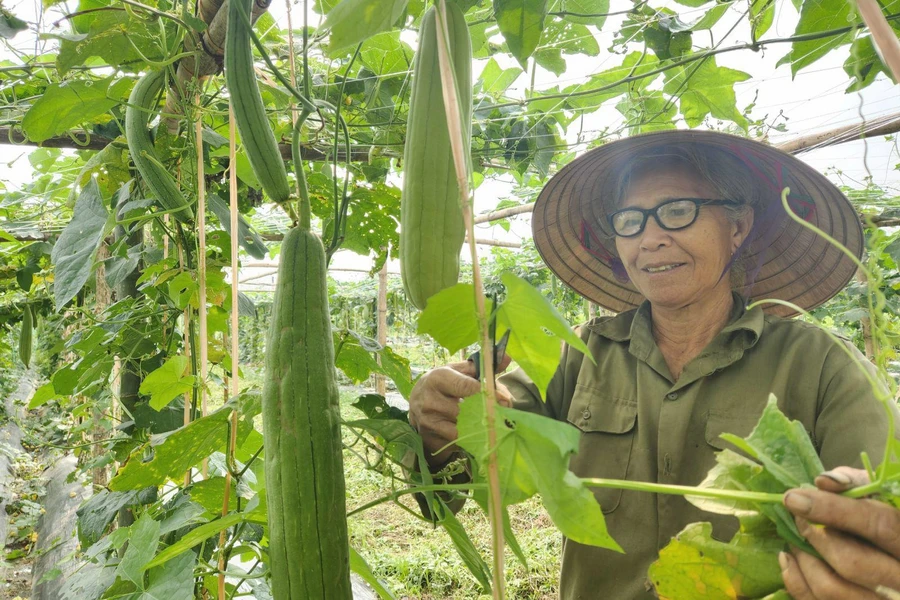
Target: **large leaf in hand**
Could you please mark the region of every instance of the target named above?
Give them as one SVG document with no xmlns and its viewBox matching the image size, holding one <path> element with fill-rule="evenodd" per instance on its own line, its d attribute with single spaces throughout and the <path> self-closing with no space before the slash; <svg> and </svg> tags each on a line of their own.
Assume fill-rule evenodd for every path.
<svg viewBox="0 0 900 600">
<path fill-rule="evenodd" d="M 96 181 L 90 180 L 79 196 L 74 209 L 72 221 L 66 226 L 52 250 L 51 257 L 54 267 L 54 297 L 57 310 L 59 310 L 80 291 L 90 276 L 94 256 L 102 240 L 109 216 L 100 194 Z"/>
<path fill-rule="evenodd" d="M 544 26 L 547 8 L 547 0 L 494 0 L 493 6 L 498 26 L 505 39 L 510 51 L 523 68 L 527 68 L 527 60 L 538 46 Z"/>
<path fill-rule="evenodd" d="M 825 470 L 802 423 L 790 420 L 778 409 L 776 396 L 770 394 L 769 400 L 756 426 L 749 436 L 743 439 L 731 434 L 722 434 L 722 439 L 732 443 L 762 463 L 768 472 L 788 488 L 812 485 L 815 478 Z"/>
<path fill-rule="evenodd" d="M 408 0 L 343 0 L 328 12 L 323 27 L 331 30 L 329 48 L 330 53 L 355 45 L 380 32 L 389 31 L 406 8 Z"/>
<path fill-rule="evenodd" d="M 452 354 L 480 340 L 479 325 L 476 307 L 474 286 L 472 284 L 460 283 L 435 294 L 428 299 L 426 307 L 419 316 L 416 333 L 420 335 L 429 335 Z M 490 312 L 493 303 L 486 299 L 486 311 Z"/>
<path fill-rule="evenodd" d="M 166 361 L 162 366 L 147 375 L 141 384 L 139 390 L 141 394 L 150 396 L 150 406 L 159 411 L 175 398 L 192 390 L 194 382 L 194 376 L 185 374 L 190 360 L 185 356 L 174 356 Z"/>
<path fill-rule="evenodd" d="M 553 521 L 565 536 L 576 542 L 621 551 L 619 546 L 608 533 L 600 506 L 595 497 L 568 468 L 570 456 L 578 451 L 580 433 L 574 426 L 545 417 L 496 405 L 496 447 L 502 499 L 506 505 L 521 502 L 536 493 L 540 494 L 544 505 Z M 489 449 L 483 395 L 477 395 L 465 399 L 461 405 L 457 424 L 459 435 L 457 443 L 478 460 L 479 474 L 486 473 L 486 460 Z"/>
<path fill-rule="evenodd" d="M 76 126 L 81 125 L 105 113 L 118 104 L 127 95 L 130 81 L 126 79 L 117 79 L 109 78 L 104 80 L 77 80 L 51 84 L 26 113 L 22 121 L 22 127 L 29 139 L 39 142 L 63 133 Z"/>
<path fill-rule="evenodd" d="M 737 598 L 759 598 L 775 592 L 784 586 L 777 558 L 785 543 L 772 533 L 762 536 L 741 531 L 728 544 L 712 539 L 712 526 L 706 522 L 690 524 L 669 543 L 660 553 L 660 558 L 649 568 L 649 576 L 661 599 L 682 600 L 733 600 Z"/>
<path fill-rule="evenodd" d="M 526 281 L 510 273 L 502 275 L 502 280 L 507 290 L 507 298 L 497 310 L 497 336 L 501 337 L 507 329 L 511 330 L 507 352 L 534 382 L 543 397 L 550 382 L 558 367 L 561 356 L 561 343 L 565 342 L 594 362 L 586 345 L 573 331 L 554 306 Z"/>
<path fill-rule="evenodd" d="M 716 65 L 715 57 L 712 56 L 679 66 L 666 71 L 664 75 L 666 81 L 662 89 L 669 95 L 680 98 L 679 102 L 680 110 L 689 127 L 698 127 L 709 114 L 714 118 L 732 121 L 746 129 L 747 121 L 736 105 L 736 95 L 733 87 L 735 83 L 749 79 L 750 75 L 744 72 Z"/>
</svg>

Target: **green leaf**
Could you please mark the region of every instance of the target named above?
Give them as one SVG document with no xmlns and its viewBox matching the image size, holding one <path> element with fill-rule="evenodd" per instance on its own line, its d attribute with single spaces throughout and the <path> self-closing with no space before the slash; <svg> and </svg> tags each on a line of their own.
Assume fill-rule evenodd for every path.
<svg viewBox="0 0 900 600">
<path fill-rule="evenodd" d="M 386 346 L 378 353 L 381 359 L 382 366 L 381 367 L 382 372 L 393 381 L 398 391 L 405 399 L 409 399 L 413 386 L 409 361 L 405 358 L 395 353 L 391 348 Z"/>
<path fill-rule="evenodd" d="M 527 68 L 527 60 L 538 46 L 544 26 L 547 0 L 493 0 L 493 6 L 497 23 L 510 51 L 523 68 Z"/>
<path fill-rule="evenodd" d="M 170 358 L 161 366 L 147 375 L 141 384 L 139 390 L 141 394 L 150 396 L 150 406 L 155 410 L 160 411 L 175 398 L 192 390 L 195 379 L 193 375 L 185 375 L 189 362 L 188 356 L 175 356 Z"/>
<path fill-rule="evenodd" d="M 103 237 L 109 219 L 109 215 L 101 197 L 96 180 L 91 180 L 82 191 L 76 203 L 72 219 L 63 231 L 53 248 L 51 256 L 54 267 L 54 297 L 57 311 L 63 308 L 82 288 L 90 276 L 94 257 Z"/>
<path fill-rule="evenodd" d="M 141 504 L 156 498 L 156 488 L 149 488 L 144 490 L 134 490 L 126 492 L 111 492 L 105 489 L 101 490 L 86 501 L 77 511 L 78 538 L 84 550 L 100 540 L 109 525 L 122 508 L 136 504 Z"/>
<path fill-rule="evenodd" d="M 690 31 L 698 31 L 709 30 L 720 21 L 722 17 L 727 11 L 730 6 L 730 3 L 720 3 L 722 4 L 717 4 L 711 8 L 699 19 L 690 25 Z"/>
<path fill-rule="evenodd" d="M 562 75 L 566 69 L 566 62 L 562 55 L 562 51 L 557 48 L 541 48 L 534 52 L 533 56 L 536 63 L 543 68 L 553 73 L 558 76 Z"/>
<path fill-rule="evenodd" d="M 428 299 L 426 307 L 419 316 L 416 333 L 420 335 L 429 335 L 452 354 L 481 340 L 475 301 L 475 287 L 471 284 L 459 283 L 436 294 Z M 486 299 L 486 309 L 489 313 L 491 309 L 490 300 Z"/>
<path fill-rule="evenodd" d="M 197 559 L 193 552 L 186 551 L 162 565 L 151 569 L 148 576 L 150 584 L 136 600 L 173 600 L 179 598 L 192 598 L 194 588 L 194 569 Z"/>
<path fill-rule="evenodd" d="M 502 95 L 508 88 L 519 76 L 524 71 L 517 67 L 511 67 L 503 70 L 492 56 L 485 65 L 481 73 L 478 78 L 482 84 L 482 92 L 496 97 Z"/>
<path fill-rule="evenodd" d="M 115 491 L 123 491 L 161 485 L 169 479 L 180 479 L 187 470 L 198 464 L 217 450 L 224 450 L 231 408 L 227 406 L 219 410 L 171 432 L 151 436 L 149 447 L 145 446 L 133 453 L 110 482 L 109 489 Z M 153 453 L 151 460 L 143 460 L 144 450 L 151 449 Z"/>
<path fill-rule="evenodd" d="M 480 553 L 473 543 L 466 530 L 456 517 L 451 511 L 444 509 L 439 523 L 449 535 L 454 546 L 469 571 L 476 579 L 482 587 L 484 594 L 490 594 L 492 577 L 488 566 Z"/>
<path fill-rule="evenodd" d="M 376 74 L 383 76 L 405 73 L 410 69 L 413 57 L 413 51 L 411 47 L 400 39 L 400 31 L 391 31 L 375 35 L 363 42 L 360 52 L 360 57 L 368 68 Z"/>
<path fill-rule="evenodd" d="M 165 58 L 163 49 L 159 45 L 159 27 L 147 27 L 147 22 L 138 17 L 133 19 L 127 11 L 106 11 L 86 12 L 73 19 L 75 33 L 85 35 L 58 35 L 60 44 L 56 62 L 62 76 L 66 74 L 71 68 L 83 64 L 93 57 L 98 57 L 112 67 L 118 67 L 133 72 L 139 72 L 148 67 L 141 54 L 153 61 L 160 61 Z M 101 8 L 110 4 L 105 1 L 92 0 L 88 1 L 82 0 L 79 5 L 79 9 Z"/>
<path fill-rule="evenodd" d="M 0 37 L 7 39 L 11 39 L 16 36 L 19 32 L 24 31 L 28 29 L 28 23 L 15 16 L 9 11 L 2 7 L 0 7 Z"/>
<path fill-rule="evenodd" d="M 775 535 L 759 536 L 739 531 L 729 543 L 713 540 L 711 523 L 691 523 L 681 532 L 660 553 L 659 559 L 650 566 L 649 577 L 661 598 L 676 598 L 680 600 L 732 600 L 736 598 L 760 598 L 784 588 L 777 557 L 785 543 Z"/>
<path fill-rule="evenodd" d="M 843 68 L 845 72 L 851 79 L 851 85 L 846 88 L 845 93 L 861 90 L 874 82 L 880 72 L 893 81 L 893 76 L 890 70 L 885 65 L 878 54 L 870 34 L 858 38 L 852 42 L 850 55 L 844 63 Z M 897 253 L 889 251 L 892 257 Z"/>
<path fill-rule="evenodd" d="M 855 12 L 852 3 L 841 0 L 804 0 L 800 9 L 800 16 L 793 36 L 809 34 L 845 27 L 856 20 L 853 16 Z M 797 72 L 803 68 L 812 64 L 835 48 L 850 43 L 852 39 L 852 32 L 810 40 L 793 42 L 789 53 L 776 64 L 790 63 L 792 75 L 796 76 Z"/>
<path fill-rule="evenodd" d="M 743 439 L 731 434 L 722 434 L 722 438 L 736 445 L 762 463 L 766 470 L 788 488 L 812 485 L 816 477 L 823 472 L 824 468 L 812 443 L 802 423 L 790 420 L 778 409 L 776 396 L 770 394 L 768 402 L 756 426 L 749 436 Z"/>
<path fill-rule="evenodd" d="M 749 79 L 750 75 L 744 72 L 724 67 L 717 66 L 714 55 L 703 59 L 674 68 L 665 72 L 664 93 L 680 98 L 679 103 L 681 113 L 690 127 L 696 127 L 703 123 L 707 115 L 720 119 L 733 121 L 743 128 L 748 128 L 746 119 L 737 108 L 733 84 Z"/>
<path fill-rule="evenodd" d="M 658 67 L 658 59 L 651 55 L 646 56 L 639 52 L 632 52 L 627 55 L 623 61 L 622 65 L 591 76 L 587 82 L 566 87 L 561 91 L 568 96 L 564 101 L 565 107 L 574 110 L 597 110 L 604 101 L 614 98 L 632 90 L 644 89 L 652 83 L 658 77 L 648 77 L 629 83 L 620 83 L 625 77 L 640 76 Z"/>
<path fill-rule="evenodd" d="M 609 12 L 609 0 L 566 0 L 564 4 L 564 10 L 569 13 L 577 13 L 575 14 L 567 14 L 562 17 L 567 21 L 584 25 L 593 25 L 599 29 L 602 28 L 606 20 L 605 14 Z M 596 16 L 578 16 L 580 15 L 598 15 Z"/>
<path fill-rule="evenodd" d="M 569 424 L 538 415 L 496 405 L 496 445 L 502 497 L 505 505 L 523 501 L 538 492 L 551 519 L 566 537 L 576 542 L 621 551 L 620 547 L 608 534 L 601 509 L 595 497 L 568 468 L 569 457 L 579 450 L 580 431 Z M 475 457 L 479 467 L 479 479 L 483 481 L 484 467 L 489 448 L 484 410 L 484 398 L 480 394 L 465 399 L 461 404 L 457 425 L 459 433 L 458 444 Z"/>
<path fill-rule="evenodd" d="M 394 419 L 408 422 L 408 413 L 402 410 L 388 404 L 383 396 L 376 394 L 362 394 L 356 401 L 352 403 L 352 406 L 363 412 L 368 419 Z"/>
<path fill-rule="evenodd" d="M 159 523 L 152 518 L 146 511 L 130 528 L 129 542 L 125 553 L 117 568 L 117 575 L 134 583 L 140 589 L 144 589 L 143 573 L 148 563 L 156 553 L 159 542 L 160 528 Z"/>
<path fill-rule="evenodd" d="M 204 508 L 208 513 L 215 514 L 221 514 L 224 497 L 226 481 L 224 477 L 211 477 L 211 478 L 199 481 L 192 484 L 188 492 L 192 500 Z M 230 494 L 232 498 L 235 496 L 235 486 L 232 482 Z"/>
<path fill-rule="evenodd" d="M 51 84 L 24 115 L 21 126 L 31 141 L 40 142 L 63 133 L 76 126 L 81 125 L 105 113 L 118 104 L 128 92 L 129 80 L 108 78 L 103 80 L 76 80 Z"/>
<path fill-rule="evenodd" d="M 247 221 L 242 214 L 238 214 L 238 242 L 247 252 L 251 256 L 259 260 L 264 259 L 268 254 L 268 249 L 263 240 Z M 231 236 L 231 230 L 230 207 L 220 198 L 214 194 L 209 194 L 207 198 L 210 210 L 215 214 L 225 231 Z"/>
<path fill-rule="evenodd" d="M 658 90 L 645 90 L 641 93 L 627 96 L 616 105 L 617 110 L 624 116 L 628 125 L 628 134 L 632 135 L 675 128 L 674 120 L 677 113 L 675 102 L 669 100 Z"/>
<path fill-rule="evenodd" d="M 775 10 L 775 0 L 750 0 L 750 10 L 748 15 L 755 35 L 755 39 L 760 39 L 769 29 L 774 22 Z"/>
<path fill-rule="evenodd" d="M 329 45 L 328 52 L 333 55 L 336 51 L 355 45 L 380 32 L 389 31 L 406 8 L 408 0 L 343 0 L 329 11 L 322 26 L 323 29 L 330 29 Z"/>
<path fill-rule="evenodd" d="M 29 411 L 35 409 L 60 396 L 55 391 L 52 381 L 43 385 L 37 389 L 29 402 L 28 407 Z"/>
<path fill-rule="evenodd" d="M 127 248 L 125 257 L 119 256 L 113 256 L 105 261 L 105 274 L 107 285 L 111 288 L 116 288 L 129 275 L 137 268 L 143 251 L 142 247 L 139 245 Z"/>
<path fill-rule="evenodd" d="M 350 569 L 368 583 L 383 600 L 395 600 L 396 596 L 376 577 L 369 566 L 360 554 L 351 546 L 350 549 Z"/>
<path fill-rule="evenodd" d="M 145 567 L 152 568 L 163 564 L 226 529 L 246 520 L 253 521 L 249 516 L 242 513 L 233 513 L 197 527 L 186 534 L 178 541 L 159 553 Z"/>
<path fill-rule="evenodd" d="M 560 361 L 562 341 L 567 343 L 595 362 L 584 342 L 577 336 L 552 304 L 525 280 L 511 273 L 504 273 L 501 279 L 507 290 L 507 297 L 497 310 L 498 327 L 496 332 L 499 338 L 507 329 L 511 331 L 507 348 L 507 352 L 534 382 L 543 397 Z"/>
</svg>

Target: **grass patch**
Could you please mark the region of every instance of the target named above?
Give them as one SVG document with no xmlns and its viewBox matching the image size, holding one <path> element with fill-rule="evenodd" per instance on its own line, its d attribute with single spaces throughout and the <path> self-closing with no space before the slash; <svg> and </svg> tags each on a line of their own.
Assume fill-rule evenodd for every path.
<svg viewBox="0 0 900 600">
<path fill-rule="evenodd" d="M 441 528 L 435 528 L 393 503 L 385 503 L 350 518 L 348 523 L 352 544 L 366 560 L 377 576 L 385 582 L 396 595 L 403 598 L 460 600 L 478 598 L 482 590 L 458 556 L 448 535 Z M 506 557 L 507 592 L 510 598 L 537 600 L 557 598 L 561 543 L 561 537 L 537 499 L 533 499 L 509 508 L 512 528 L 529 561 L 527 570 L 507 550 Z M 362 460 L 349 451 L 344 452 L 344 465 L 349 510 L 392 492 L 390 479 L 366 467 Z M 490 565 L 491 530 L 487 518 L 475 504 L 470 501 L 457 516 L 486 560 Z M 363 392 L 362 388 L 345 388 L 341 392 L 342 417 L 349 420 L 364 417 L 351 403 Z M 419 512 L 412 496 L 405 496 L 400 500 L 409 510 Z"/>
</svg>

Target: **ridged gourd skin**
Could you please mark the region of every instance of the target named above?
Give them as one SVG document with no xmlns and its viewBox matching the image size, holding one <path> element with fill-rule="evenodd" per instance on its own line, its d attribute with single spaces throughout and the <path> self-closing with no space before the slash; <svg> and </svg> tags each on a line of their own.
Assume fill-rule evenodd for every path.
<svg viewBox="0 0 900 600">
<path fill-rule="evenodd" d="M 26 305 L 23 310 L 21 330 L 19 340 L 19 355 L 22 362 L 26 367 L 30 367 L 33 342 L 33 314 L 30 306 Z"/>
<path fill-rule="evenodd" d="M 164 210 L 173 211 L 173 216 L 183 222 L 191 220 L 194 214 L 188 202 L 182 194 L 173 176 L 158 163 L 148 128 L 149 115 L 155 106 L 157 96 L 165 81 L 165 70 L 147 72 L 135 85 L 131 92 L 125 114 L 125 132 L 130 155 L 139 173 Z"/>
<path fill-rule="evenodd" d="M 225 77 L 233 108 L 238 131 L 253 171 L 267 195 L 278 204 L 289 200 L 290 192 L 286 170 L 276 139 L 267 119 L 253 64 L 251 32 L 248 26 L 253 0 L 229 0 L 224 62 Z M 246 15 L 246 21 L 240 14 Z"/>
<path fill-rule="evenodd" d="M 419 47 L 416 53 L 404 156 L 404 176 L 401 203 L 401 227 L 400 250 L 401 273 L 407 296 L 416 307 L 423 310 L 429 297 L 457 283 L 459 274 L 459 256 L 465 237 L 465 227 L 459 202 L 459 192 L 444 105 L 437 45 L 435 7 L 430 7 L 423 17 L 419 33 Z M 471 143 L 472 94 L 471 75 L 472 51 L 469 33 L 462 10 L 455 4 L 447 2 L 446 7 L 451 52 L 459 93 L 465 138 L 464 149 L 468 155 Z"/>
<path fill-rule="evenodd" d="M 282 244 L 279 271 L 266 352 L 263 410 L 267 509 L 269 525 L 269 552 L 273 597 L 277 600 L 352 600 L 338 388 L 335 371 L 332 333 L 327 293 L 325 251 L 319 236 L 298 227 L 288 232 Z"/>
</svg>

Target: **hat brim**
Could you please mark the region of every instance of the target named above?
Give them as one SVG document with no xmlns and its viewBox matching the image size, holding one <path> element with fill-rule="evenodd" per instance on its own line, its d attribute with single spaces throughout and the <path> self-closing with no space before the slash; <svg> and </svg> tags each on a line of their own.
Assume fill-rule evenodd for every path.
<svg viewBox="0 0 900 600">
<path fill-rule="evenodd" d="M 545 263 L 567 285 L 581 295 L 609 310 L 619 312 L 637 307 L 645 299 L 625 276 L 606 222 L 606 213 L 602 197 L 613 169 L 626 161 L 663 145 L 700 144 L 738 156 L 768 189 L 765 195 L 765 215 L 764 226 L 756 227 L 743 253 L 745 263 L 753 266 L 747 286 L 739 290 L 751 300 L 776 299 L 786 301 L 808 310 L 820 305 L 841 291 L 855 274 L 856 264 L 839 249 L 814 232 L 791 219 L 782 207 L 780 194 L 783 187 L 790 187 L 789 205 L 809 223 L 836 240 L 858 257 L 862 255 L 864 244 L 863 231 L 854 207 L 839 189 L 820 173 L 791 155 L 758 142 L 718 132 L 674 130 L 650 133 L 612 142 L 586 153 L 566 165 L 544 187 L 535 204 L 532 220 L 534 242 Z M 769 313 L 785 317 L 797 312 L 783 305 L 769 304 L 764 309 Z"/>
</svg>

